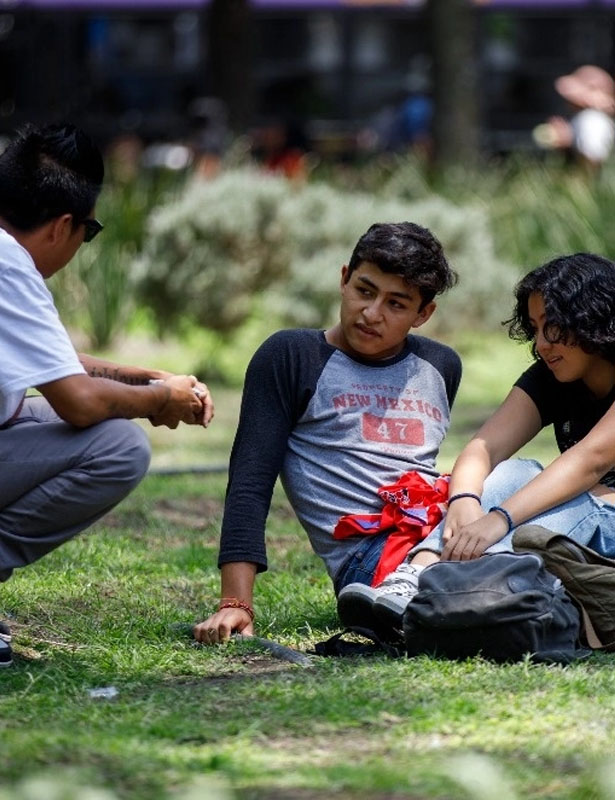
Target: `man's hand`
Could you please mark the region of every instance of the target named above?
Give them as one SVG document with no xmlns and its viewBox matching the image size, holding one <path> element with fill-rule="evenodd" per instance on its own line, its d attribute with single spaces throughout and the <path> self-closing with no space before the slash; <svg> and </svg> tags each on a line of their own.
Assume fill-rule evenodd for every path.
<svg viewBox="0 0 615 800">
<path fill-rule="evenodd" d="M 244 608 L 226 608 L 216 612 L 204 621 L 195 625 L 193 631 L 195 640 L 205 644 L 215 644 L 227 642 L 233 632 L 251 636 L 254 632 L 251 616 Z"/>
<path fill-rule="evenodd" d="M 203 425 L 203 427 L 207 427 L 213 418 L 214 414 L 214 403 L 210 392 L 206 384 L 197 380 L 193 387 L 193 391 L 201 401 L 202 405 L 202 412 L 200 420 L 197 424 Z"/>
<path fill-rule="evenodd" d="M 213 414 L 213 404 L 208 390 L 205 384 L 199 383 L 194 376 L 183 376 L 175 375 L 163 381 L 160 385 L 168 389 L 167 399 L 158 413 L 149 417 L 151 424 L 155 426 L 165 426 L 172 429 L 176 429 L 179 423 L 204 425 L 207 418 L 207 424 Z M 197 384 L 201 388 L 197 390 Z"/>
<path fill-rule="evenodd" d="M 507 532 L 508 526 L 506 520 L 498 512 L 490 512 L 479 519 L 462 528 L 457 532 L 453 534 L 443 549 L 441 557 L 442 561 L 451 560 L 469 560 L 481 556 L 487 548 L 501 539 Z"/>
</svg>

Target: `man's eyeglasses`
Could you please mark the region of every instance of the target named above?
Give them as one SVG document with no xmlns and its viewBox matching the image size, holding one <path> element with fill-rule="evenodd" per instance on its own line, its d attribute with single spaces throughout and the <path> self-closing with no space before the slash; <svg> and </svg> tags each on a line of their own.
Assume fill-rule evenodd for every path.
<svg viewBox="0 0 615 800">
<path fill-rule="evenodd" d="M 87 218 L 81 221 L 84 227 L 84 233 L 83 242 L 91 242 L 104 228 L 103 224 L 96 219 L 92 218 Z"/>
</svg>

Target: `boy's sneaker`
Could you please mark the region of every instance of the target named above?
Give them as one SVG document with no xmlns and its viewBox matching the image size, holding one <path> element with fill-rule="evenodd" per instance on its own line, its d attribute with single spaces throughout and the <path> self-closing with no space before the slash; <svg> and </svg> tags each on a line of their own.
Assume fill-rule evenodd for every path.
<svg viewBox="0 0 615 800">
<path fill-rule="evenodd" d="M 380 635 L 376 627 L 380 627 L 374 613 L 374 602 L 377 596 L 377 590 L 365 584 L 359 582 L 348 584 L 339 592 L 337 608 L 339 618 L 345 627 L 359 627 L 369 629 Z"/>
<path fill-rule="evenodd" d="M 361 627 L 370 629 L 384 640 L 399 639 L 402 632 L 402 619 L 406 606 L 418 591 L 418 577 L 424 567 L 411 565 L 403 561 L 392 574 L 391 572 L 376 588 L 359 583 L 349 584 L 341 590 L 338 596 L 338 616 L 345 627 Z"/>
<path fill-rule="evenodd" d="M 5 622 L 0 621 L 0 640 L 4 640 L 5 642 L 10 643 L 12 638 L 10 629 Z"/>
<path fill-rule="evenodd" d="M 425 567 L 402 562 L 395 571 L 389 574 L 374 591 L 378 593 L 373 605 L 374 616 L 378 619 L 381 627 L 385 627 L 403 633 L 403 615 L 408 605 L 418 591 L 419 576 Z"/>
<path fill-rule="evenodd" d="M 12 662 L 12 650 L 10 644 L 6 641 L 4 639 L 0 639 L 0 668 L 7 667 L 11 666 Z"/>
</svg>

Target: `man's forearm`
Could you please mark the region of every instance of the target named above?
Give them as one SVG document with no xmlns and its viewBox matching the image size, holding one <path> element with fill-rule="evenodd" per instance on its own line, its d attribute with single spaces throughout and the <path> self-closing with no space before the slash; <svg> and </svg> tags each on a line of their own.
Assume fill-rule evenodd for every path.
<svg viewBox="0 0 615 800">
<path fill-rule="evenodd" d="M 168 377 L 171 374 L 160 370 L 148 369 L 136 366 L 122 365 L 91 356 L 87 354 L 80 353 L 78 358 L 89 376 L 95 378 L 105 378 L 130 385 L 147 385 L 150 380 Z"/>
</svg>

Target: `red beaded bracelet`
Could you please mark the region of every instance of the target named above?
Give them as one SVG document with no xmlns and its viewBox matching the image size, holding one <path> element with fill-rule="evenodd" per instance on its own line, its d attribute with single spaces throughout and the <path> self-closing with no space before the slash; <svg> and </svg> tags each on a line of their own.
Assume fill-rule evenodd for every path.
<svg viewBox="0 0 615 800">
<path fill-rule="evenodd" d="M 254 611 L 250 605 L 241 601 L 236 598 L 222 598 L 219 604 L 218 609 L 220 610 L 228 608 L 232 608 L 241 609 L 248 613 L 253 622 L 255 616 Z"/>
</svg>

